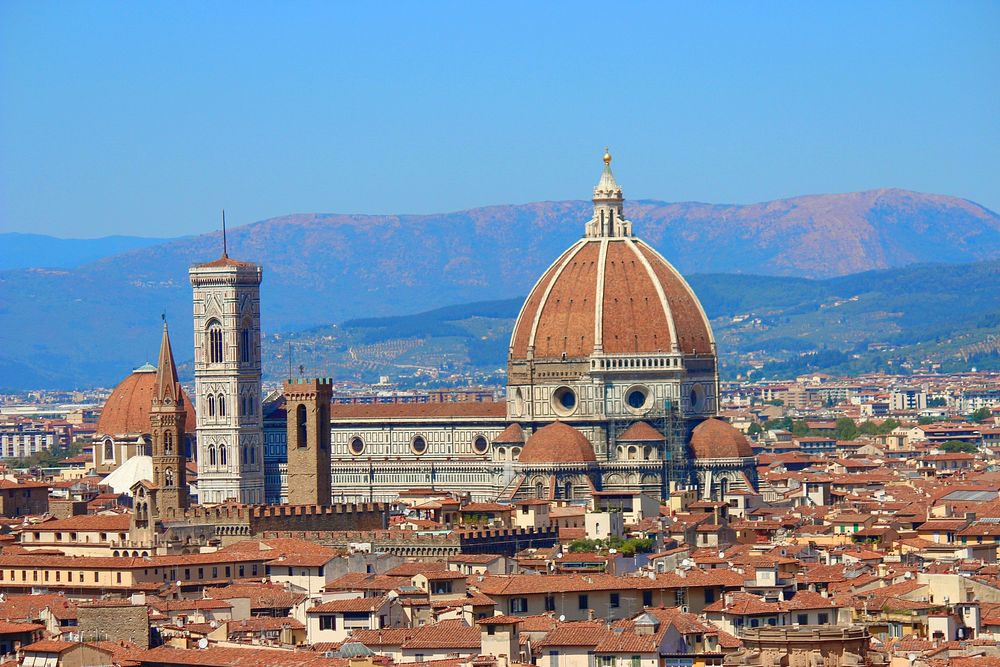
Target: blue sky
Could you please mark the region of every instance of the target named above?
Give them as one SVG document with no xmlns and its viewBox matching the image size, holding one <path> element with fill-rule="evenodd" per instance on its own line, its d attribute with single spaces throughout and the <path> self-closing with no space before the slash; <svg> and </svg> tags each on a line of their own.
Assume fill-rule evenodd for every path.
<svg viewBox="0 0 1000 667">
<path fill-rule="evenodd" d="M 603 146 L 609 143 L 626 197 L 740 203 L 811 193 L 897 187 L 963 196 L 1000 211 L 1000 2 L 821 3 L 344 2 L 6 2 L 0 3 L 0 229 L 79 237 L 119 234 L 174 236 L 216 229 L 222 207 L 233 225 L 294 212 L 414 213 L 447 211 L 485 205 L 586 197 L 597 178 Z"/>
</svg>

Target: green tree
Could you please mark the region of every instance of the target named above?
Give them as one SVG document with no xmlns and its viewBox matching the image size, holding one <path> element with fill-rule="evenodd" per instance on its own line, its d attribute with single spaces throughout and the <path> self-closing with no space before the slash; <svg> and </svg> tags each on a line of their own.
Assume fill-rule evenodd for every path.
<svg viewBox="0 0 1000 667">
<path fill-rule="evenodd" d="M 972 412 L 970 416 L 970 420 L 974 422 L 981 422 L 986 420 L 991 417 L 991 409 L 985 406 Z"/>
<path fill-rule="evenodd" d="M 961 441 L 950 440 L 943 443 L 940 447 L 943 451 L 951 453 L 957 452 L 974 453 L 978 452 L 978 448 L 975 444 Z"/>
<path fill-rule="evenodd" d="M 800 436 L 806 436 L 810 434 L 810 429 L 807 423 L 803 420 L 797 420 L 793 422 L 791 430 L 793 434 Z"/>
<path fill-rule="evenodd" d="M 918 419 L 918 425 L 927 425 L 933 423 L 938 420 L 934 419 L 936 418 L 925 416 L 919 416 Z"/>
<path fill-rule="evenodd" d="M 748 435 L 755 438 L 761 434 L 764 430 L 757 422 L 753 422 L 749 427 L 747 431 Z"/>
<path fill-rule="evenodd" d="M 837 420 L 835 428 L 835 437 L 839 440 L 852 440 L 857 436 L 858 432 L 857 426 L 853 420 L 845 417 Z"/>
</svg>

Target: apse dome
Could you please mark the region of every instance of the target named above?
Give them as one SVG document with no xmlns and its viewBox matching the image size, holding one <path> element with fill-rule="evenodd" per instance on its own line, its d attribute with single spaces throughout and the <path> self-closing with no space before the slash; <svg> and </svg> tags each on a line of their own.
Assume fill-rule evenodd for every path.
<svg viewBox="0 0 1000 667">
<path fill-rule="evenodd" d="M 592 445 L 583 433 L 563 422 L 557 421 L 540 429 L 528 438 L 517 461 L 522 464 L 594 463 L 597 459 Z"/>
<path fill-rule="evenodd" d="M 704 421 L 694 428 L 691 438 L 691 446 L 695 459 L 699 460 L 712 459 L 745 458 L 754 456 L 752 446 L 744 434 L 727 422 L 715 418 L 711 418 Z"/>
</svg>

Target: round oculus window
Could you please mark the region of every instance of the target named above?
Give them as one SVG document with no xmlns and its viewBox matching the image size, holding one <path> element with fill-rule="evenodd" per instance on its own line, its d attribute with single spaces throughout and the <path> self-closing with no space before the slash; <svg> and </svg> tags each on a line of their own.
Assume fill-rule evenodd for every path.
<svg viewBox="0 0 1000 667">
<path fill-rule="evenodd" d="M 647 389 L 643 387 L 635 387 L 628 390 L 626 394 L 626 402 L 629 407 L 635 410 L 639 410 L 645 407 L 648 399 L 649 393 Z"/>
<path fill-rule="evenodd" d="M 475 438 L 472 444 L 473 449 L 475 453 L 480 454 L 485 454 L 488 449 L 488 442 L 486 438 L 480 435 Z"/>
<path fill-rule="evenodd" d="M 363 454 L 365 447 L 365 443 L 362 438 L 358 437 L 354 437 L 349 440 L 348 447 L 350 453 L 355 456 Z"/>
<path fill-rule="evenodd" d="M 411 442 L 411 449 L 415 454 L 420 455 L 426 452 L 427 448 L 427 442 L 423 436 L 417 435 Z"/>
<path fill-rule="evenodd" d="M 553 394 L 552 401 L 553 407 L 558 414 L 565 416 L 573 413 L 577 405 L 577 397 L 575 393 L 571 388 L 563 386 L 558 388 Z"/>
</svg>

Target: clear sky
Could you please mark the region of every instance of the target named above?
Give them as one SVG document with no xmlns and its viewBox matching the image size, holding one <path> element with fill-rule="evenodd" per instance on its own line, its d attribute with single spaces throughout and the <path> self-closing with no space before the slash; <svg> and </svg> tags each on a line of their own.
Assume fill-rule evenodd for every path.
<svg viewBox="0 0 1000 667">
<path fill-rule="evenodd" d="M 597 178 L 604 144 L 612 146 L 615 171 L 627 197 L 741 203 L 812 193 L 896 187 L 963 196 L 1000 211 L 1000 2 L 718 3 L 520 2 L 50 2 L 6 0 L 0 4 L 0 230 L 84 237 L 118 234 L 173 236 L 216 229 L 222 207 L 234 225 L 294 212 L 405 213 L 440 212 L 484 205 L 587 197 Z"/>
</svg>

